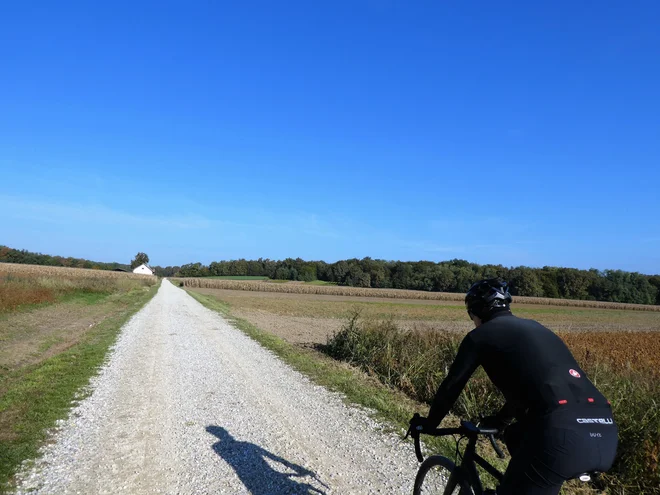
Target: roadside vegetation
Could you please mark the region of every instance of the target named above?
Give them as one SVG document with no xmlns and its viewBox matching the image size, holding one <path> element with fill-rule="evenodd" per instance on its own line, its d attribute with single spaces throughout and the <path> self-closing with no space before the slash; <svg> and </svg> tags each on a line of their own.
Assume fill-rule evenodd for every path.
<svg viewBox="0 0 660 495">
<path fill-rule="evenodd" d="M 657 406 L 660 401 L 660 382 L 658 376 L 660 361 L 660 336 L 657 332 L 635 333 L 594 332 L 559 334 L 574 352 L 580 364 L 597 386 L 611 402 L 620 431 L 620 442 L 617 460 L 609 474 L 602 477 L 599 488 L 607 488 L 616 493 L 651 493 L 660 486 L 660 411 Z M 393 320 L 364 319 L 357 311 L 348 320 L 342 329 L 333 336 L 323 348 L 328 355 L 358 367 L 390 386 L 402 391 L 415 400 L 430 404 L 456 354 L 462 335 L 451 332 L 425 332 L 399 329 Z M 502 406 L 501 395 L 480 368 L 472 378 L 452 410 L 455 415 L 462 418 L 474 418 L 492 413 Z"/>
<path fill-rule="evenodd" d="M 65 417 L 74 401 L 81 398 L 81 391 L 102 364 L 122 325 L 155 294 L 160 279 L 155 278 L 124 273 L 81 269 L 0 264 L 0 493 L 11 487 L 12 477 L 23 461 L 37 456 L 39 448 L 47 438 L 47 430 L 55 425 L 57 420 Z"/>
</svg>

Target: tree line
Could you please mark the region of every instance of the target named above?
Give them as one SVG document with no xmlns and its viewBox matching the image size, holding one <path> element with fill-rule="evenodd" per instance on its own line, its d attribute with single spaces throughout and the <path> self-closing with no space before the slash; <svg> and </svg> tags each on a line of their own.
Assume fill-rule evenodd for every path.
<svg viewBox="0 0 660 495">
<path fill-rule="evenodd" d="M 555 267 L 532 268 L 523 266 L 507 267 L 500 265 L 480 265 L 457 259 L 440 262 L 421 261 L 417 262 L 390 261 L 367 258 L 343 260 L 331 264 L 321 261 L 308 261 L 290 258 L 278 261 L 267 259 L 249 260 L 241 259 L 237 260 L 213 262 L 207 266 L 197 263 L 182 265 L 177 275 L 188 277 L 219 276 L 264 276 L 275 279 L 306 281 L 321 280 L 349 286 L 380 288 L 391 288 L 451 292 L 466 292 L 474 281 L 485 278 L 500 277 L 508 281 L 512 295 L 647 304 L 660 304 L 660 275 L 651 276 L 619 270 L 585 270 Z"/>
<path fill-rule="evenodd" d="M 379 260 L 368 258 L 343 260 L 333 263 L 298 259 L 273 260 L 269 259 L 218 261 L 205 265 L 201 263 L 192 263 L 181 266 L 152 266 L 158 276 L 202 277 L 207 276 L 264 276 L 272 279 L 306 281 L 319 280 L 356 287 L 391 288 L 449 292 L 466 292 L 474 281 L 485 278 L 500 277 L 508 281 L 513 295 L 644 304 L 660 304 L 660 275 L 650 276 L 638 273 L 619 270 L 582 270 L 571 268 L 552 267 L 534 268 L 522 266 L 516 267 L 507 267 L 500 265 L 480 265 L 457 259 L 435 263 L 430 261 L 408 262 Z M 129 270 L 129 265 L 117 263 L 104 263 L 69 257 L 53 256 L 0 246 L 0 262 L 4 262 L 110 270 L 119 268 Z"/>
<path fill-rule="evenodd" d="M 111 263 L 92 261 L 80 258 L 56 256 L 15 249 L 6 246 L 0 245 L 0 262 L 49 266 L 54 266 L 91 269 L 106 270 L 120 270 L 131 271 L 135 266 L 139 266 L 142 263 L 148 263 L 149 259 L 144 253 L 139 253 L 133 261 L 129 264 L 124 264 L 116 262 Z M 151 266 L 157 275 L 163 277 L 172 276 L 179 272 L 180 266 L 169 266 L 164 268 L 157 266 Z"/>
</svg>

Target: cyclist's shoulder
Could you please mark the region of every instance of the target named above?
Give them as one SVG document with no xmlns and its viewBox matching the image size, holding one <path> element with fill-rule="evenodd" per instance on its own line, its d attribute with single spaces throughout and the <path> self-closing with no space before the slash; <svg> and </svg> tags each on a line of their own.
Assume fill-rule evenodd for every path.
<svg viewBox="0 0 660 495">
<path fill-rule="evenodd" d="M 493 328 L 508 329 L 540 328 L 546 328 L 542 324 L 535 320 L 531 319 L 522 318 L 511 313 L 507 312 L 497 316 L 481 325 L 478 329 L 488 330 Z"/>
<path fill-rule="evenodd" d="M 552 332 L 535 320 L 521 318 L 510 313 L 499 316 L 488 321 L 471 331 L 468 335 L 475 343 L 484 342 L 503 339 L 507 336 L 513 338 L 524 335 L 529 337 L 530 332 L 535 335 L 539 332 Z"/>
</svg>

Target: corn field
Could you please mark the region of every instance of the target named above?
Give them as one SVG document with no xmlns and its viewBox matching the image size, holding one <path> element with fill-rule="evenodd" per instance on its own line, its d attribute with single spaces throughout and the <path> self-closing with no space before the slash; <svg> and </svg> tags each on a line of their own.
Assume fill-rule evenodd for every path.
<svg viewBox="0 0 660 495">
<path fill-rule="evenodd" d="M 345 286 L 330 286 L 286 283 L 271 283 L 265 282 L 196 278 L 176 278 L 171 280 L 176 283 L 183 283 L 184 287 L 252 291 L 303 294 L 312 294 L 367 297 L 375 297 L 399 299 L 413 299 L 464 302 L 464 294 L 458 293 L 433 292 L 395 289 L 360 288 Z M 607 302 L 531 297 L 514 297 L 513 302 L 517 304 L 526 304 L 608 309 L 648 311 L 660 311 L 660 306 Z"/>
</svg>

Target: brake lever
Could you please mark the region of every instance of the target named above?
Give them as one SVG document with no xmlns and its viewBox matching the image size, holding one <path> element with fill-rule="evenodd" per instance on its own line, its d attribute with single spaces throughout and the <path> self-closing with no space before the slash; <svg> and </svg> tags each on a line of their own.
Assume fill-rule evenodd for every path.
<svg viewBox="0 0 660 495">
<path fill-rule="evenodd" d="M 420 439 L 422 428 L 421 426 L 417 426 L 415 429 L 412 425 L 412 419 L 411 421 L 411 425 L 408 430 L 404 439 L 405 441 L 409 436 L 413 437 L 416 456 L 419 462 L 423 462 L 424 458 L 421 450 Z M 413 420 L 420 417 L 419 413 L 414 413 Z"/>
<path fill-rule="evenodd" d="M 504 459 L 506 457 L 505 455 L 495 440 L 493 434 L 489 434 L 488 437 L 493 448 L 497 454 L 500 459 Z"/>
<path fill-rule="evenodd" d="M 424 457 L 421 450 L 420 440 L 420 436 L 419 434 L 414 437 L 414 443 L 416 456 L 417 458 L 420 463 L 424 461 Z"/>
</svg>

